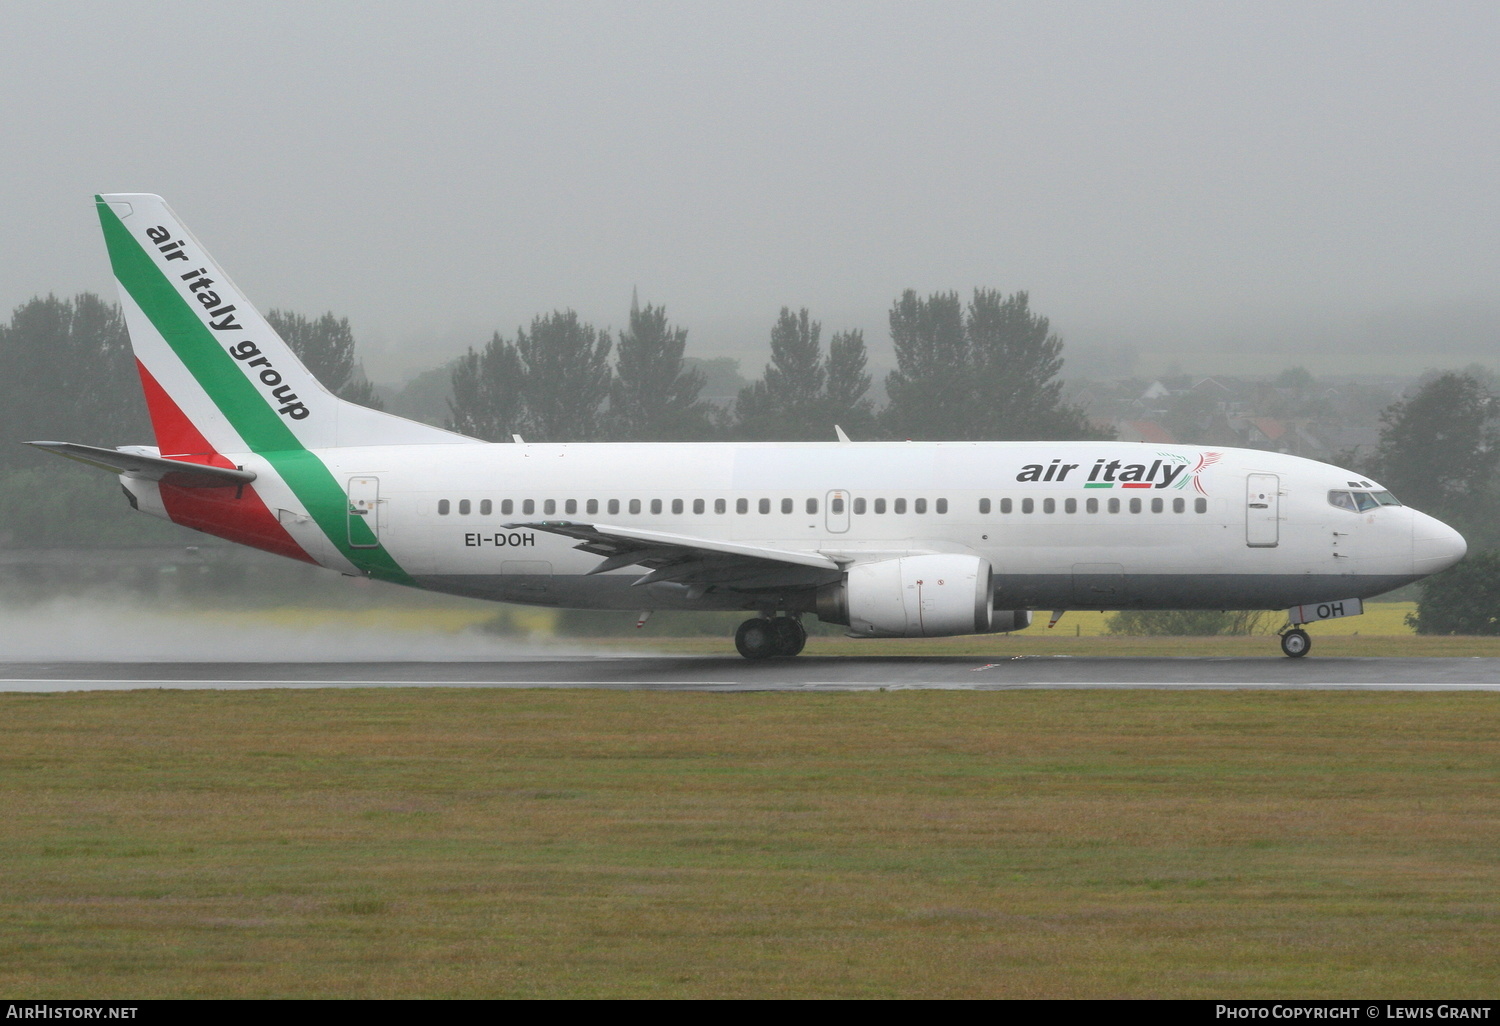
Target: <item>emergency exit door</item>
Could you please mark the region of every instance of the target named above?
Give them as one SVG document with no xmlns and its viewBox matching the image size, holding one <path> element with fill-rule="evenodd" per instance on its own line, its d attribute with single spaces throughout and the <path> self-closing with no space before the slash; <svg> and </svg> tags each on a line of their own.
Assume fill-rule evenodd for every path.
<svg viewBox="0 0 1500 1026">
<path fill-rule="evenodd" d="M 1246 538 L 1248 547 L 1277 547 L 1279 539 L 1279 479 L 1277 475 L 1263 474 L 1250 474 L 1247 478 L 1246 511 Z"/>
<path fill-rule="evenodd" d="M 827 530 L 831 533 L 843 533 L 849 531 L 850 523 L 849 496 L 847 492 L 840 490 L 832 490 L 826 493 L 825 510 Z"/>
</svg>

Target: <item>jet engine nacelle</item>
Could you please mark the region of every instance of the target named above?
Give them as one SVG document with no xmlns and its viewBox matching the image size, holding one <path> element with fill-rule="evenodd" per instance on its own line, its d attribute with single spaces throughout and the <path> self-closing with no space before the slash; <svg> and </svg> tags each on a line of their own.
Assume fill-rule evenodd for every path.
<svg viewBox="0 0 1500 1026">
<path fill-rule="evenodd" d="M 850 625 L 850 635 L 866 637 L 929 637 L 999 632 L 1017 629 L 1030 625 L 1029 611 L 994 611 L 992 607 L 992 569 L 988 561 L 976 556 L 953 554 L 930 554 L 858 564 L 848 569 L 843 581 L 826 586 L 818 591 L 817 613 L 823 621 Z"/>
</svg>

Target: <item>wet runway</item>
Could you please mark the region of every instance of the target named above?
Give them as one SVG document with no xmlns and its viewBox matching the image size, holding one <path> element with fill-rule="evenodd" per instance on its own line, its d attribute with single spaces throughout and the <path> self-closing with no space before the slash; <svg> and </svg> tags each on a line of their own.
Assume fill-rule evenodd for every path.
<svg viewBox="0 0 1500 1026">
<path fill-rule="evenodd" d="M 579 688 L 702 691 L 829 691 L 885 689 L 941 689 L 964 690 L 1124 688 L 1387 690 L 1500 690 L 1500 658 L 1162 658 L 1100 659 L 1057 657 L 1020 657 L 991 662 L 965 657 L 814 657 L 754 663 L 731 657 L 678 656 L 596 657 L 561 656 L 478 662 L 432 662 L 0 663 L 0 691 L 29 692 L 147 689 L 233 689 L 347 687 L 424 687 Z"/>
</svg>

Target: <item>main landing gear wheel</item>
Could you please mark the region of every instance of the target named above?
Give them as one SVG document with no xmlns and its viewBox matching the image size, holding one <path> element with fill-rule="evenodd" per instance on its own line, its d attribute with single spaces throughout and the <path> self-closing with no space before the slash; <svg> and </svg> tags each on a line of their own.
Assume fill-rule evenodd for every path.
<svg viewBox="0 0 1500 1026">
<path fill-rule="evenodd" d="M 787 658 L 797 655 L 805 645 L 806 633 L 799 621 L 791 617 L 762 618 L 746 620 L 737 629 L 735 637 L 736 648 L 743 657 L 754 660 L 770 658 Z"/>
<path fill-rule="evenodd" d="M 778 656 L 784 658 L 796 657 L 803 650 L 807 637 L 806 631 L 799 620 L 791 617 L 777 617 L 772 622 L 777 640 Z"/>
<path fill-rule="evenodd" d="M 1309 635 L 1300 627 L 1286 632 L 1281 635 L 1281 647 L 1284 654 L 1292 658 L 1299 658 L 1304 656 L 1310 651 L 1311 643 Z"/>
</svg>

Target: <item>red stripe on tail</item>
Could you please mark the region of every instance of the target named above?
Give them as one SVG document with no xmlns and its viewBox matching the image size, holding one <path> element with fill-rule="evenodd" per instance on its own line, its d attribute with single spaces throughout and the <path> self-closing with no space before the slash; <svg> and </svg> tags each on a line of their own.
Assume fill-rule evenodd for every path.
<svg viewBox="0 0 1500 1026">
<path fill-rule="evenodd" d="M 141 362 L 137 359 L 136 363 L 159 451 L 165 458 L 184 458 L 188 461 L 229 468 L 234 466 L 219 454 Z"/>
<path fill-rule="evenodd" d="M 311 563 L 318 563 L 291 536 L 256 493 L 252 485 L 237 488 L 184 488 L 162 483 L 159 491 L 166 510 L 174 522 L 234 542 Z"/>
<path fill-rule="evenodd" d="M 310 563 L 318 563 L 290 535 L 251 485 L 219 488 L 184 488 L 162 483 L 159 488 L 163 504 L 172 521 L 217 537 Z M 138 359 L 137 366 L 159 450 L 164 457 L 195 463 L 230 468 L 235 464 L 219 454 Z"/>
</svg>

